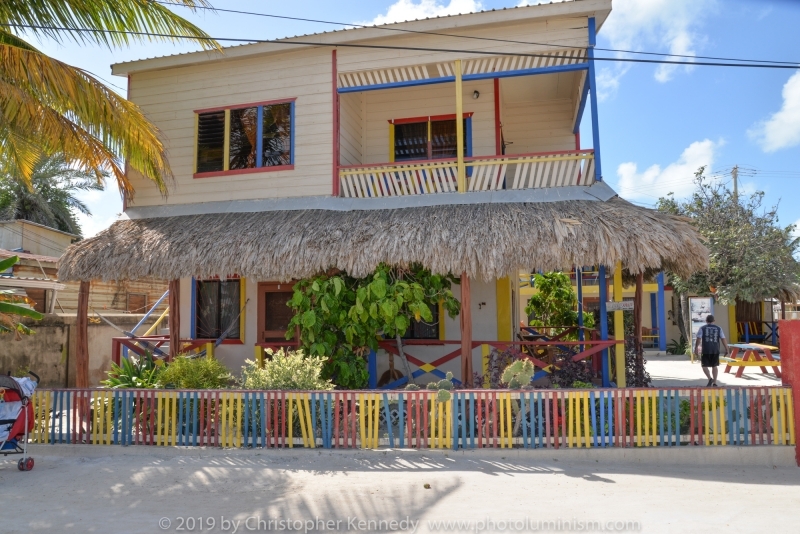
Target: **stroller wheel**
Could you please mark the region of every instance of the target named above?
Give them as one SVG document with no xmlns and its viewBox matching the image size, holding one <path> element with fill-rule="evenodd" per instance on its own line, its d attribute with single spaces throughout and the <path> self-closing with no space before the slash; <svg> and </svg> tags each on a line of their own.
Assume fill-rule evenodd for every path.
<svg viewBox="0 0 800 534">
<path fill-rule="evenodd" d="M 24 459 L 20 459 L 18 462 L 18 469 L 21 471 L 25 471 L 25 463 Z"/>
<path fill-rule="evenodd" d="M 33 469 L 34 465 L 34 460 L 31 456 L 26 459 L 25 465 L 26 471 L 30 471 Z"/>
</svg>

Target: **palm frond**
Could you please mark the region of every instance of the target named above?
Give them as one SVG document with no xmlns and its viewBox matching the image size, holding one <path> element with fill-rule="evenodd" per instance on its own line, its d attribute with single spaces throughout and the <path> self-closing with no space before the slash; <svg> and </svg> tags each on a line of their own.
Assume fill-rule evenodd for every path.
<svg viewBox="0 0 800 534">
<path fill-rule="evenodd" d="M 12 26 L 19 25 L 24 31 L 61 42 L 67 39 L 80 43 L 97 43 L 109 46 L 128 45 L 133 42 L 151 41 L 174 42 L 183 37 L 194 38 L 204 49 L 220 49 L 220 45 L 198 27 L 169 10 L 166 6 L 147 0 L 3 0 L 0 4 L 0 22 Z M 192 8 L 197 6 L 212 7 L 206 0 L 166 0 L 171 3 Z M 154 33 L 162 36 L 135 35 L 114 32 Z M 36 28 L 23 28 L 26 26 L 36 26 Z M 96 30 L 110 30 L 110 33 Z"/>
<path fill-rule="evenodd" d="M 157 128 L 148 121 L 137 106 L 116 94 L 88 73 L 39 53 L 13 46 L 0 44 L 0 64 L 3 70 L 0 76 L 0 144 L 8 144 L 16 149 L 0 154 L 0 159 L 10 159 L 5 162 L 0 161 L 0 169 L 18 167 L 20 176 L 30 177 L 32 170 L 31 160 L 39 154 L 24 151 L 29 145 L 19 142 L 26 139 L 40 144 L 48 152 L 63 152 L 68 162 L 84 170 L 92 170 L 100 182 L 104 170 L 110 170 L 124 196 L 131 198 L 133 189 L 121 165 L 121 159 L 155 183 L 163 195 L 167 193 L 167 182 L 172 176 Z"/>
</svg>

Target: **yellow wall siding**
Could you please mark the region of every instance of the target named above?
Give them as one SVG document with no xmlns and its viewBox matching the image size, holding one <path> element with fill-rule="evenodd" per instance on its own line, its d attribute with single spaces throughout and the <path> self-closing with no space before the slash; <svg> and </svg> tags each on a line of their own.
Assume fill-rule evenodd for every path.
<svg viewBox="0 0 800 534">
<path fill-rule="evenodd" d="M 136 193 L 135 206 L 200 202 L 211 200 L 232 200 L 330 194 L 332 150 L 331 95 L 331 55 L 329 50 L 317 49 L 192 66 L 167 70 L 136 73 L 131 78 L 131 98 L 160 129 L 165 140 L 175 181 L 168 198 L 163 199 L 156 189 L 137 173 L 131 173 Z M 272 100 L 297 97 L 295 107 L 295 169 L 197 179 L 193 178 L 195 142 L 194 129 L 194 110 Z"/>
</svg>

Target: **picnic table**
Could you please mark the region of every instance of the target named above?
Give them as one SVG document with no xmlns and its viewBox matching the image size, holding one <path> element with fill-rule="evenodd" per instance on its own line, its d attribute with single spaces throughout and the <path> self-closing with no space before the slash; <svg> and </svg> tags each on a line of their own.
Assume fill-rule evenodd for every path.
<svg viewBox="0 0 800 534">
<path fill-rule="evenodd" d="M 760 367 L 763 374 L 769 374 L 768 369 L 769 367 L 773 368 L 773 372 L 777 377 L 781 377 L 780 368 L 780 357 L 772 354 L 773 351 L 777 351 L 779 347 L 755 343 L 742 343 L 728 345 L 733 349 L 730 357 L 722 357 L 721 360 L 727 363 L 724 373 L 730 373 L 733 367 L 738 367 L 735 376 L 740 379 L 744 371 L 745 367 Z"/>
</svg>

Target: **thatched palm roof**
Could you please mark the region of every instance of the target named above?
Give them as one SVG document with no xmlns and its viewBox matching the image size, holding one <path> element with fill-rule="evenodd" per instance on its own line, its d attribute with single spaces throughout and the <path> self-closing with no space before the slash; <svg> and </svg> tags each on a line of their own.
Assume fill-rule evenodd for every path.
<svg viewBox="0 0 800 534">
<path fill-rule="evenodd" d="M 568 269 L 575 265 L 615 265 L 618 260 L 632 273 L 653 269 L 667 269 L 686 275 L 708 267 L 708 253 L 698 234 L 687 220 L 634 205 L 617 197 L 607 201 L 589 200 L 547 202 L 446 205 L 358 211 L 308 210 L 202 214 L 118 221 L 107 230 L 70 247 L 59 263 L 59 280 L 112 280 L 151 277 L 166 279 L 236 274 L 262 280 L 285 280 L 308 277 L 335 266 L 355 276 L 366 276 L 381 262 L 398 265 L 420 263 L 438 273 L 462 273 L 487 281 L 522 270 L 545 270 Z"/>
</svg>

